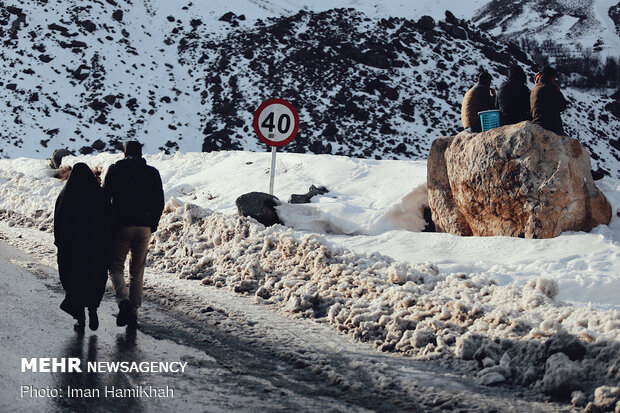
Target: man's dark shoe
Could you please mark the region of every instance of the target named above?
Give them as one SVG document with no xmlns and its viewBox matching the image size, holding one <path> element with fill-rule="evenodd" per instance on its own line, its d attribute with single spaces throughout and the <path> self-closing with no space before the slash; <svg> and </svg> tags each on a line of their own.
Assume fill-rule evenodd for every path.
<svg viewBox="0 0 620 413">
<path fill-rule="evenodd" d="M 133 305 L 130 300 L 126 299 L 119 303 L 119 311 L 116 322 L 117 326 L 125 326 L 127 325 L 132 312 Z"/>
<path fill-rule="evenodd" d="M 89 327 L 92 331 L 96 331 L 97 330 L 99 326 L 99 322 L 97 313 L 97 309 L 93 307 L 88 309 L 89 317 Z"/>
<path fill-rule="evenodd" d="M 137 327 L 137 314 L 134 312 L 133 312 L 128 316 L 127 321 L 127 327 L 134 329 L 138 328 Z"/>
</svg>

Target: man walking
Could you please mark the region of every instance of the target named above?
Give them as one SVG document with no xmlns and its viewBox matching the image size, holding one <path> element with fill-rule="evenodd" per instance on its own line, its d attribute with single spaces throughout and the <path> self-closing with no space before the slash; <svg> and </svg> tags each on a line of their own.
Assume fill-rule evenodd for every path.
<svg viewBox="0 0 620 413">
<path fill-rule="evenodd" d="M 151 234 L 156 231 L 164 205 L 164 198 L 161 178 L 159 172 L 154 167 L 148 166 L 142 156 L 142 145 L 136 141 L 129 141 L 124 146 L 124 158 L 110 166 L 104 181 L 104 192 L 111 203 L 112 219 L 115 226 L 110 267 L 110 277 L 115 289 L 119 312 L 116 322 L 118 326 L 137 327 L 138 309 L 141 305 L 143 292 L 143 277 L 147 252 Z M 124 275 L 124 265 L 128 253 L 130 253 L 129 270 L 129 287 L 127 287 Z"/>
</svg>

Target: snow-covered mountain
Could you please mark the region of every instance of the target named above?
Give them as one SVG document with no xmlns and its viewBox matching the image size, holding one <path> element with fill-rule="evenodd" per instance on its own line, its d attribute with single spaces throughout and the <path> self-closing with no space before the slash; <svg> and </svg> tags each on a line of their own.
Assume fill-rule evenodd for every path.
<svg viewBox="0 0 620 413">
<path fill-rule="evenodd" d="M 117 150 L 125 139 L 136 138 L 146 143 L 146 151 L 207 151 L 221 149 L 266 150 L 251 130 L 253 112 L 264 99 L 275 97 L 289 99 L 299 110 L 302 124 L 299 135 L 284 151 L 340 154 L 360 157 L 390 159 L 425 159 L 431 142 L 438 136 L 453 134 L 460 130 L 460 102 L 466 90 L 475 82 L 475 73 L 481 65 L 494 74 L 494 85 L 499 87 L 510 63 L 517 62 L 533 74 L 534 64 L 517 48 L 497 41 L 471 24 L 450 14 L 442 21 L 402 17 L 378 18 L 382 13 L 406 15 L 404 4 L 343 1 L 368 13 L 350 8 L 316 12 L 328 2 L 315 2 L 311 8 L 299 2 L 247 1 L 185 3 L 181 6 L 160 0 L 25 1 L 0 5 L 0 37 L 3 41 L 0 96 L 5 103 L 0 109 L 3 126 L 0 142 L 1 157 L 49 156 L 54 148 L 64 147 L 83 153 Z M 609 113 L 619 102 L 604 95 L 568 90 L 564 92 L 573 104 L 564 117 L 570 134 L 582 140 L 593 155 L 593 169 L 618 176 L 620 118 Z M 417 11 L 437 14 L 437 6 L 421 1 Z M 466 6 L 460 5 L 455 8 L 460 15 Z"/>
<path fill-rule="evenodd" d="M 616 0 L 561 0 L 557 1 L 543 0 L 519 0 L 515 1 L 499 0 L 492 0 L 472 14 L 472 20 L 483 29 L 488 31 L 494 35 L 509 39 L 517 39 L 521 37 L 529 37 L 542 41 L 550 39 L 562 44 L 569 46 L 573 49 L 578 43 L 584 48 L 589 48 L 606 56 L 610 55 L 616 57 L 620 56 L 620 3 Z"/>
</svg>

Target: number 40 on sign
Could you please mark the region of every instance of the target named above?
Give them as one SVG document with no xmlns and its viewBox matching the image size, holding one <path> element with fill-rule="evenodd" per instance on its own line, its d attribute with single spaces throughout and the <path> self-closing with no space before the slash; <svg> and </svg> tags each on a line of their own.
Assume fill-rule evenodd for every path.
<svg viewBox="0 0 620 413">
<path fill-rule="evenodd" d="M 272 147 L 272 154 L 270 178 L 269 194 L 273 194 L 273 190 L 275 173 L 275 163 L 277 147 L 284 146 L 293 140 L 299 129 L 299 117 L 297 111 L 290 102 L 282 99 L 269 99 L 261 104 L 254 114 L 253 126 L 256 133 L 261 141 Z"/>
</svg>

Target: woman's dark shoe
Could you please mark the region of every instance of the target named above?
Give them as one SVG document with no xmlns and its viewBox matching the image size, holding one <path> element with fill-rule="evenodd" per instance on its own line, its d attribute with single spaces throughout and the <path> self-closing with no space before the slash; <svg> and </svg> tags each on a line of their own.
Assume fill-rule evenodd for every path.
<svg viewBox="0 0 620 413">
<path fill-rule="evenodd" d="M 96 308 L 90 308 L 88 309 L 89 317 L 89 327 L 92 331 L 96 331 L 97 330 L 99 326 L 99 322 Z"/>
<path fill-rule="evenodd" d="M 84 333 L 85 327 L 85 319 L 83 318 L 79 318 L 78 317 L 77 322 L 74 326 L 74 331 L 78 332 L 79 333 Z"/>
<path fill-rule="evenodd" d="M 79 333 L 83 333 L 85 328 L 85 313 L 84 308 L 79 309 L 74 315 L 74 319 L 75 318 L 77 322 L 74 326 L 74 331 L 78 332 Z"/>
</svg>

